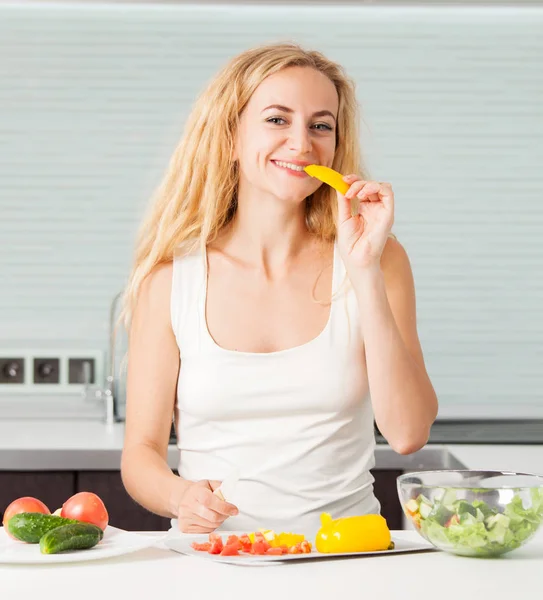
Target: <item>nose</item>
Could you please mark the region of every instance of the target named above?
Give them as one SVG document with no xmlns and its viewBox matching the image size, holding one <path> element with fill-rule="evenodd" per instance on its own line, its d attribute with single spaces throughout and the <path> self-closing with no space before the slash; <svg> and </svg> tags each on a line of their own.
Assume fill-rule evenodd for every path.
<svg viewBox="0 0 543 600">
<path fill-rule="evenodd" d="M 310 133 L 305 125 L 300 124 L 291 128 L 288 142 L 290 150 L 295 153 L 301 155 L 309 153 L 312 148 Z"/>
</svg>

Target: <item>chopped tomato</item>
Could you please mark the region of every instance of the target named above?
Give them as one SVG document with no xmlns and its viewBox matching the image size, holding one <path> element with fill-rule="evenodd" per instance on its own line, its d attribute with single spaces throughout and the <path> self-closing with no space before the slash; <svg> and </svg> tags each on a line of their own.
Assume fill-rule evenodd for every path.
<svg viewBox="0 0 543 600">
<path fill-rule="evenodd" d="M 204 551 L 209 552 L 210 549 L 212 544 L 210 542 L 206 542 L 202 543 L 192 542 L 191 547 L 195 550 L 200 551 Z"/>
<path fill-rule="evenodd" d="M 252 546 L 251 553 L 257 555 L 265 555 L 270 548 L 270 545 L 264 540 L 258 540 L 254 542 Z"/>
<path fill-rule="evenodd" d="M 220 553 L 220 555 L 225 556 L 232 556 L 239 555 L 239 545 L 237 541 L 236 543 L 226 544 Z"/>
<path fill-rule="evenodd" d="M 236 535 L 231 535 L 227 538 L 226 545 L 234 545 L 239 549 L 241 549 L 241 544 L 238 536 Z"/>
<path fill-rule="evenodd" d="M 301 554 L 302 552 L 300 543 L 298 543 L 288 548 L 288 554 Z"/>
<path fill-rule="evenodd" d="M 271 543 L 276 540 L 269 541 L 262 532 L 255 532 L 250 535 L 246 534 L 240 535 L 229 535 L 225 543 L 220 535 L 216 533 L 210 533 L 208 542 L 201 543 L 195 542 L 191 543 L 192 548 L 198 551 L 206 551 L 212 554 L 219 554 L 223 556 L 236 556 L 243 552 L 255 555 L 265 555 L 278 556 L 286 554 L 307 554 L 311 553 L 312 549 L 311 543 L 304 539 L 292 545 Z M 251 535 L 253 536 L 254 542 L 251 542 Z"/>
<path fill-rule="evenodd" d="M 209 536 L 209 540 L 211 544 L 209 551 L 210 554 L 220 554 L 224 547 L 222 539 L 218 534 L 211 533 Z"/>
<path fill-rule="evenodd" d="M 240 550 L 247 553 L 251 552 L 252 547 L 252 543 L 248 535 L 244 534 L 245 535 L 240 536 L 239 540 L 240 546 Z"/>
</svg>

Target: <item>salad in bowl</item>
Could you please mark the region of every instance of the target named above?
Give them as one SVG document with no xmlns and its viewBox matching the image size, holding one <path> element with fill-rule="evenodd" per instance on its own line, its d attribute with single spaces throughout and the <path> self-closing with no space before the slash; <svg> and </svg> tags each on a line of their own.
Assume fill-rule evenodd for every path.
<svg viewBox="0 0 543 600">
<path fill-rule="evenodd" d="M 404 513 L 422 537 L 439 549 L 463 556 L 484 557 L 498 556 L 516 549 L 526 543 L 535 533 L 543 521 L 543 476 L 524 473 L 496 471 L 444 470 L 406 473 L 397 478 L 398 494 Z"/>
</svg>

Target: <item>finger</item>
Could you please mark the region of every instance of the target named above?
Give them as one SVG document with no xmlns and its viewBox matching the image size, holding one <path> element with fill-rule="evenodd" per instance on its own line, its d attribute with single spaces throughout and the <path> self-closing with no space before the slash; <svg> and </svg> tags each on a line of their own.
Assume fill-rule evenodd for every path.
<svg viewBox="0 0 543 600">
<path fill-rule="evenodd" d="M 198 490 L 195 496 L 199 503 L 209 509 L 226 516 L 234 516 L 239 513 L 238 508 L 234 505 L 221 499 L 215 494 L 208 489 Z"/>
<path fill-rule="evenodd" d="M 385 207 L 388 211 L 393 212 L 394 210 L 394 193 L 391 184 L 384 182 L 380 182 L 380 187 L 377 193 L 377 199 L 371 198 L 370 197 L 370 201 L 380 201 Z"/>
<path fill-rule="evenodd" d="M 361 200 L 365 199 L 367 198 L 374 201 L 379 199 L 378 195 L 381 189 L 380 183 L 372 181 L 370 182 L 366 182 L 363 188 L 355 195 Z"/>
<path fill-rule="evenodd" d="M 338 222 L 337 226 L 339 227 L 348 220 L 352 218 L 351 200 L 342 195 L 338 190 L 337 194 L 338 206 Z"/>
<path fill-rule="evenodd" d="M 214 491 L 218 488 L 219 488 L 222 483 L 222 481 L 214 480 L 208 480 L 208 482 L 212 491 Z"/>
<path fill-rule="evenodd" d="M 211 533 L 216 530 L 214 529 L 210 529 L 210 528 L 191 525 L 190 525 L 185 529 L 181 529 L 182 533 L 195 534 L 202 534 Z"/>
<path fill-rule="evenodd" d="M 366 184 L 367 183 L 363 180 L 358 180 L 353 182 L 350 186 L 350 187 L 345 194 L 346 199 L 347 198 L 352 198 L 359 193 L 359 192 Z"/>
<path fill-rule="evenodd" d="M 207 523 L 215 526 L 216 527 L 226 520 L 229 515 L 223 515 L 217 512 L 212 510 L 201 504 L 197 504 L 194 508 L 193 512 L 194 518 L 199 524 Z"/>
<path fill-rule="evenodd" d="M 200 524 L 194 522 L 190 519 L 184 518 L 186 519 L 178 519 L 178 526 L 179 530 L 183 533 L 209 533 L 215 530 L 217 527 L 212 525 Z"/>
<path fill-rule="evenodd" d="M 358 174 L 352 173 L 354 174 L 350 174 L 343 176 L 343 180 L 347 183 L 352 183 L 357 180 L 361 180 L 362 179 Z"/>
</svg>

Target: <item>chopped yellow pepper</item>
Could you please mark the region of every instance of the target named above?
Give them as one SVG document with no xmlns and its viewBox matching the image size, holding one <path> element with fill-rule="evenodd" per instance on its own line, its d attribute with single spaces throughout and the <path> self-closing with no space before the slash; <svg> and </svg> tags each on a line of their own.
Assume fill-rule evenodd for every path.
<svg viewBox="0 0 543 600">
<path fill-rule="evenodd" d="M 321 526 L 316 537 L 316 548 L 319 553 L 342 553 L 386 550 L 392 547 L 391 535 L 385 519 L 381 515 L 371 514 L 360 516 L 347 517 L 333 520 L 330 514 L 325 513 L 321 514 Z"/>
<path fill-rule="evenodd" d="M 259 529 L 259 533 L 261 533 L 266 541 L 273 547 L 287 546 L 290 547 L 302 542 L 305 540 L 305 536 L 301 534 L 286 533 L 284 532 L 277 534 L 272 530 Z M 247 535 L 253 544 L 255 541 L 255 532 L 252 532 Z"/>
<path fill-rule="evenodd" d="M 289 533 L 282 532 L 277 536 L 272 545 L 281 546 L 286 546 L 290 547 L 302 542 L 305 541 L 305 536 L 301 534 L 297 534 Z"/>
<path fill-rule="evenodd" d="M 319 165 L 309 165 L 303 168 L 305 172 L 312 177 L 316 178 L 334 188 L 342 194 L 346 193 L 350 186 L 343 180 L 343 176 L 339 173 L 331 168 Z"/>
</svg>

